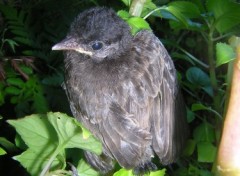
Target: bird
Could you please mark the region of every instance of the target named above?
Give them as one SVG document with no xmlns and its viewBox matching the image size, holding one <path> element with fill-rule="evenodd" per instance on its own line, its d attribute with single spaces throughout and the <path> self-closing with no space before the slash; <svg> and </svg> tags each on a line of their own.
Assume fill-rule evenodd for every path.
<svg viewBox="0 0 240 176">
<path fill-rule="evenodd" d="M 187 137 L 187 131 L 186 110 L 177 77 L 177 73 L 173 62 L 167 51 L 159 39 L 149 30 L 141 30 L 137 34 L 133 35 L 129 26 L 123 19 L 121 19 L 113 9 L 105 7 L 93 7 L 83 11 L 72 21 L 69 31 L 64 39 L 52 47 L 52 50 L 62 50 L 64 55 L 65 75 L 65 88 L 73 116 L 83 124 L 102 144 L 102 154 L 98 155 L 89 151 L 84 151 L 85 158 L 92 167 L 103 174 L 106 174 L 113 170 L 116 162 L 121 166 L 128 170 L 133 169 L 134 175 L 141 175 L 144 173 L 157 170 L 157 166 L 152 162 L 152 158 L 157 155 L 161 164 L 166 165 L 173 163 L 179 158 L 185 145 Z"/>
</svg>

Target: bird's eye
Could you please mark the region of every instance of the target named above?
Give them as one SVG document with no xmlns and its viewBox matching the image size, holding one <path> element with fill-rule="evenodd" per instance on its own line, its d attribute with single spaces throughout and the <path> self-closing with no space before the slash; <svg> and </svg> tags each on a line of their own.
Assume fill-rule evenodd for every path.
<svg viewBox="0 0 240 176">
<path fill-rule="evenodd" d="M 92 45 L 92 49 L 95 50 L 99 50 L 103 47 L 103 43 L 98 41 L 96 43 L 95 41 Z"/>
</svg>

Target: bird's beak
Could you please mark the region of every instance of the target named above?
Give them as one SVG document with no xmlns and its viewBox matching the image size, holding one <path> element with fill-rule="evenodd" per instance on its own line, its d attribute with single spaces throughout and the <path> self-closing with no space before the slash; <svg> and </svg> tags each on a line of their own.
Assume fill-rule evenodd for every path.
<svg viewBox="0 0 240 176">
<path fill-rule="evenodd" d="M 91 56 L 93 54 L 92 52 L 85 49 L 80 45 L 78 44 L 74 38 L 67 38 L 65 39 L 60 42 L 56 44 L 52 47 L 52 50 L 72 50 L 76 51 L 80 53 L 86 54 Z"/>
</svg>

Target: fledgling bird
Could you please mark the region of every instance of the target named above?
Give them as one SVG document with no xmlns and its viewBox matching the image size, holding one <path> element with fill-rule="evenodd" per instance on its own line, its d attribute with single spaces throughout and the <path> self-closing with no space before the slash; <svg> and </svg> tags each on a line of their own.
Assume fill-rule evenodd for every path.
<svg viewBox="0 0 240 176">
<path fill-rule="evenodd" d="M 103 146 L 103 152 L 100 156 L 85 150 L 85 155 L 88 162 L 96 169 L 106 173 L 113 169 L 115 160 L 123 167 L 127 169 L 134 169 L 134 173 L 138 175 L 146 171 L 157 170 L 156 166 L 151 161 L 152 157 L 157 154 L 162 164 L 166 165 L 175 161 L 179 156 L 183 148 L 187 135 L 187 124 L 185 116 L 185 107 L 179 89 L 176 73 L 173 62 L 162 44 L 156 36 L 150 31 L 143 30 L 132 36 L 130 31 L 130 27 L 111 9 L 103 7 L 95 7 L 80 13 L 73 22 L 65 39 L 59 43 L 52 47 L 53 50 L 64 50 L 65 76 L 66 93 L 69 99 L 70 105 L 73 115 L 101 141 Z"/>
</svg>

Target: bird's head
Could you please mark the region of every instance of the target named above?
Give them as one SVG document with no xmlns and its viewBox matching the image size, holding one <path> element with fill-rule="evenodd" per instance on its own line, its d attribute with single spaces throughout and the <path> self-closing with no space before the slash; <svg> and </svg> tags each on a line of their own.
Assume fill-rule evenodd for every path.
<svg viewBox="0 0 240 176">
<path fill-rule="evenodd" d="M 96 7 L 85 11 L 79 14 L 73 22 L 69 32 L 65 39 L 53 46 L 51 50 L 66 50 L 70 52 L 75 52 L 90 56 L 90 58 L 97 62 L 100 62 L 106 59 L 116 59 L 120 56 L 128 52 L 131 44 L 132 38 L 130 31 L 130 27 L 111 9 L 103 7 Z"/>
</svg>

